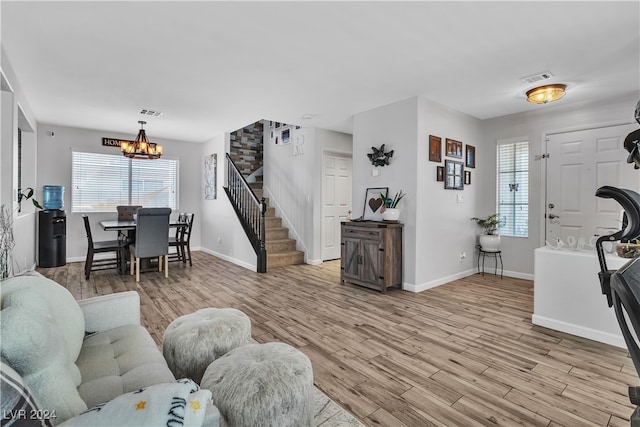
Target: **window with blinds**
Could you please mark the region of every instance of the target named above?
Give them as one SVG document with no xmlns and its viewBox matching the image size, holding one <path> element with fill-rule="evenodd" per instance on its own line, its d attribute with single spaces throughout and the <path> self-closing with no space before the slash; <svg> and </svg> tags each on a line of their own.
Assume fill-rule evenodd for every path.
<svg viewBox="0 0 640 427">
<path fill-rule="evenodd" d="M 115 212 L 118 205 L 141 205 L 145 207 L 169 207 L 173 209 L 177 209 L 178 160 L 166 159 L 147 160 L 143 159 L 130 159 L 120 155 L 115 155 L 81 152 L 73 151 L 72 156 L 72 192 L 71 196 L 72 212 L 77 213 L 104 212 Z"/>
<path fill-rule="evenodd" d="M 529 146 L 528 140 L 519 142 L 498 143 L 497 150 L 497 212 L 504 221 L 503 225 L 499 229 L 499 234 L 528 237 L 528 212 L 529 180 L 528 168 Z"/>
</svg>

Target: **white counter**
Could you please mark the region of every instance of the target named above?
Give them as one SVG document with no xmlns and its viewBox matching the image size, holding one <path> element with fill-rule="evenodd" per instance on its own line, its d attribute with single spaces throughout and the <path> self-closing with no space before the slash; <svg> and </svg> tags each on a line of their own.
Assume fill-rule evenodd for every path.
<svg viewBox="0 0 640 427">
<path fill-rule="evenodd" d="M 548 247 L 535 249 L 534 284 L 534 311 L 531 323 L 541 326 L 624 348 L 626 346 L 618 325 L 614 310 L 607 305 L 606 296 L 602 294 L 598 275 L 600 268 L 595 250 L 576 251 L 569 249 L 554 250 Z M 619 269 L 630 260 L 607 253 L 607 266 L 609 270 Z"/>
</svg>

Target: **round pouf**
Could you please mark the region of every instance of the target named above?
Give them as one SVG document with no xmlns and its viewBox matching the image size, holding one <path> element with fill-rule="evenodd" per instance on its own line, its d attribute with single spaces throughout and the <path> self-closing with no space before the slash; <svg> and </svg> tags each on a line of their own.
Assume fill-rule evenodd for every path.
<svg viewBox="0 0 640 427">
<path fill-rule="evenodd" d="M 200 387 L 211 391 L 213 402 L 220 411 L 222 426 L 248 427 L 261 426 L 289 427 L 312 426 L 314 417 L 313 382 L 313 372 L 310 360 L 304 353 L 285 343 L 274 342 L 263 344 L 249 344 L 233 350 L 211 363 L 205 372 Z"/>
<path fill-rule="evenodd" d="M 251 335 L 251 322 L 248 316 L 239 310 L 230 308 L 204 308 L 190 314 L 179 317 L 169 324 L 165 331 L 163 341 L 163 354 L 170 369 L 176 378 L 190 378 L 196 382 L 200 382 L 205 371 L 209 364 L 229 351 L 235 348 L 252 342 Z"/>
</svg>

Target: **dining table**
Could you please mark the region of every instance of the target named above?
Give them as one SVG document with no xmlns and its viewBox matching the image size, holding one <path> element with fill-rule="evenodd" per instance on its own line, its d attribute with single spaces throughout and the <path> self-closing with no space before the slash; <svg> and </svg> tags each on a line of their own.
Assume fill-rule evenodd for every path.
<svg viewBox="0 0 640 427">
<path fill-rule="evenodd" d="M 135 231 L 136 227 L 136 221 L 130 220 L 125 221 L 121 220 L 105 220 L 98 222 L 104 231 Z M 180 227 L 184 227 L 188 226 L 188 223 L 175 220 L 170 220 L 169 227 L 172 228 Z"/>
<path fill-rule="evenodd" d="M 120 235 L 126 237 L 125 252 L 125 262 L 120 264 L 122 265 L 120 271 L 121 274 L 127 274 L 127 261 L 129 258 L 129 253 L 128 244 L 135 242 L 136 220 L 101 220 L 99 223 L 103 230 L 108 231 L 118 231 Z M 176 219 L 174 220 L 170 220 L 169 227 L 172 228 L 188 227 L 188 223 Z M 144 271 L 150 269 L 150 259 L 142 259 L 141 268 Z"/>
</svg>

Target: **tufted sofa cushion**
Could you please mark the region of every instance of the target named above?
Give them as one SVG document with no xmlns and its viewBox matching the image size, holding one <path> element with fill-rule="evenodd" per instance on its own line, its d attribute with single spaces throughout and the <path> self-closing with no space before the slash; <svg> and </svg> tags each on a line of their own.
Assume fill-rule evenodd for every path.
<svg viewBox="0 0 640 427">
<path fill-rule="evenodd" d="M 76 364 L 79 368 L 82 376 L 82 382 L 77 389 L 81 397 L 89 407 L 109 400 L 119 395 L 158 383 L 173 382 L 175 379 L 158 348 L 146 329 L 138 325 L 125 325 L 108 331 L 92 334 L 86 338 Z"/>
</svg>

